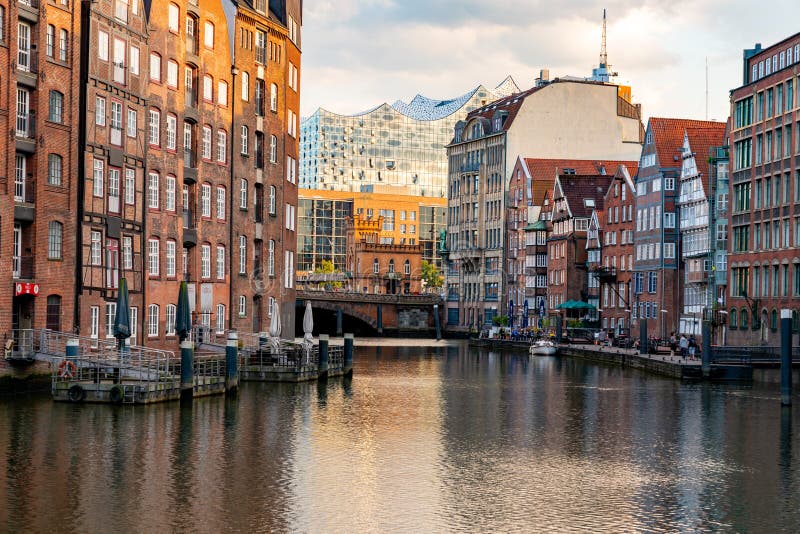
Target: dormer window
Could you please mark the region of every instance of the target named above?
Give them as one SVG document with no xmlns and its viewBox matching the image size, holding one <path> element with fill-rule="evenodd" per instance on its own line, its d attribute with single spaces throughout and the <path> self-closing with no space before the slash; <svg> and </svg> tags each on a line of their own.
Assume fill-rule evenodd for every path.
<svg viewBox="0 0 800 534">
<path fill-rule="evenodd" d="M 562 172 L 563 172 L 564 175 L 574 175 L 576 174 L 576 170 L 573 168 L 564 168 Z"/>
<path fill-rule="evenodd" d="M 584 206 L 586 208 L 594 208 L 595 206 L 595 200 L 593 199 L 588 198 L 583 200 Z"/>
</svg>

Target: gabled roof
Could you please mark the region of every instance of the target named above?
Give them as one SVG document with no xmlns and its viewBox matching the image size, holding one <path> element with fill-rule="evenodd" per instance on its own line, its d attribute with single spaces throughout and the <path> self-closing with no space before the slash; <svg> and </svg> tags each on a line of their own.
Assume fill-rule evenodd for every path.
<svg viewBox="0 0 800 534">
<path fill-rule="evenodd" d="M 651 117 L 648 123 L 648 130 L 652 132 L 654 142 L 660 167 L 681 167 L 681 149 L 683 144 L 684 134 L 687 129 L 700 129 L 721 127 L 724 131 L 725 123 L 713 121 Z"/>
<path fill-rule="evenodd" d="M 568 211 L 573 218 L 589 218 L 595 209 L 603 210 L 604 197 L 609 185 L 613 179 L 613 175 L 582 175 L 562 174 L 557 177 L 554 189 L 560 192 L 566 200 Z M 586 203 L 585 200 L 592 200 L 591 205 Z M 554 200 L 560 198 L 556 192 Z"/>
<path fill-rule="evenodd" d="M 710 172 L 708 160 L 710 154 L 711 148 L 724 145 L 726 127 L 726 123 L 714 123 L 714 125 L 709 127 L 691 127 L 686 129 L 690 149 L 695 156 L 695 160 L 698 172 L 700 173 L 704 191 L 708 195 Z"/>
<path fill-rule="evenodd" d="M 545 159 L 529 158 L 520 157 L 519 160 L 526 175 L 530 176 L 532 184 L 532 200 L 534 205 L 538 205 L 543 201 L 545 192 L 553 187 L 553 179 L 557 176 L 565 173 L 565 169 L 574 170 L 574 174 L 579 176 L 594 175 L 600 175 L 604 172 L 610 176 L 614 174 L 620 165 L 626 166 L 634 174 L 638 168 L 638 161 L 602 160 Z"/>
<path fill-rule="evenodd" d="M 614 182 L 619 181 L 623 183 L 623 187 L 627 186 L 630 193 L 635 196 L 635 186 L 629 170 L 625 164 L 620 164 L 617 168 L 614 174 L 614 179 L 610 182 L 608 190 L 606 191 L 605 198 L 608 198 L 612 193 Z"/>
</svg>

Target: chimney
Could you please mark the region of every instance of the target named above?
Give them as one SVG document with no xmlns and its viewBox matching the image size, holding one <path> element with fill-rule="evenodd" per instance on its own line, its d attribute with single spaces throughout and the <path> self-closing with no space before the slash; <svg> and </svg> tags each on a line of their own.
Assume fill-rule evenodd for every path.
<svg viewBox="0 0 800 534">
<path fill-rule="evenodd" d="M 538 78 L 536 78 L 535 83 L 535 87 L 540 87 L 549 83 L 550 81 L 550 74 L 549 69 L 540 69 L 540 73 Z"/>
</svg>

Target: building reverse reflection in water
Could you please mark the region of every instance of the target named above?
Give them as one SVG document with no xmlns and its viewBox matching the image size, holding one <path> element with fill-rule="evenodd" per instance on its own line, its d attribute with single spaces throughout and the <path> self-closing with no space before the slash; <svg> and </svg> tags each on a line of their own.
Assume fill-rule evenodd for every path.
<svg viewBox="0 0 800 534">
<path fill-rule="evenodd" d="M 0 531 L 204 531 L 524 531 L 577 529 L 593 531 L 796 530 L 800 527 L 800 504 L 797 462 L 798 412 L 781 411 L 776 385 L 758 383 L 752 389 L 687 384 L 614 368 L 592 366 L 573 360 L 471 351 L 461 344 L 396 346 L 396 341 L 378 347 L 359 346 L 353 382 L 331 381 L 327 387 L 246 383 L 237 399 L 211 398 L 196 400 L 192 406 L 158 405 L 142 408 L 54 404 L 46 396 L 4 398 L 0 408 Z"/>
</svg>

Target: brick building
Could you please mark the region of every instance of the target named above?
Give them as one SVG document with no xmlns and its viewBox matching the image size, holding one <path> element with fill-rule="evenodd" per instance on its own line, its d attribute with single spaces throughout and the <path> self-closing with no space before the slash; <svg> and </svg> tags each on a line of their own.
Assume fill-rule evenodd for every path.
<svg viewBox="0 0 800 534">
<path fill-rule="evenodd" d="M 682 150 L 685 132 L 694 128 L 714 128 L 723 123 L 685 119 L 651 118 L 647 127 L 636 180 L 636 225 L 634 235 L 634 263 L 632 323 L 636 329 L 640 319 L 647 320 L 648 334 L 666 338 L 679 327 L 681 280 L 682 273 L 679 248 L 679 227 L 677 223 L 677 204 L 678 188 L 682 167 Z"/>
<path fill-rule="evenodd" d="M 744 51 L 742 85 L 731 92 L 731 115 L 730 152 L 732 196 L 730 218 L 728 322 L 728 344 L 743 345 L 759 343 L 779 345 L 779 316 L 781 308 L 793 309 L 793 326 L 796 333 L 799 327 L 797 302 L 800 295 L 800 217 L 796 216 L 800 205 L 800 166 L 796 155 L 800 153 L 800 131 L 797 90 L 800 83 L 800 32 L 764 49 L 759 44 L 753 49 Z"/>
<path fill-rule="evenodd" d="M 561 173 L 555 180 L 550 220 L 551 224 L 551 231 L 547 238 L 548 260 L 548 299 L 547 308 L 552 322 L 567 319 L 576 319 L 588 316 L 589 312 L 585 309 L 577 312 L 569 310 L 560 310 L 559 306 L 569 301 L 580 301 L 588 304 L 587 234 L 592 213 L 597 209 L 603 209 L 604 196 L 612 180 L 612 176 L 607 174 L 593 175 L 581 175 Z"/>
<path fill-rule="evenodd" d="M 421 280 L 422 245 L 417 244 L 381 243 L 379 239 L 384 220 L 381 216 L 374 219 L 357 215 L 347 218 L 347 269 L 350 274 L 348 283 L 351 290 L 365 293 L 382 294 L 414 294 L 422 291 Z"/>
<path fill-rule="evenodd" d="M 0 78 L 0 125 L 13 132 L 0 151 L 0 233 L 14 237 L 0 240 L 0 272 L 7 273 L 0 295 L 0 336 L 10 336 L 13 329 L 46 327 L 98 338 L 110 337 L 119 280 L 126 277 L 130 291 L 133 343 L 175 348 L 174 324 L 179 280 L 187 279 L 196 320 L 217 329 L 260 330 L 269 298 L 280 299 L 285 334 L 292 335 L 294 324 L 294 264 L 302 1 L 276 0 L 234 5 L 225 0 L 172 3 L 167 0 L 45 3 L 0 1 L 0 70 L 11 74 Z"/>
<path fill-rule="evenodd" d="M 3 135 L 0 142 L 0 299 L 0 337 L 5 339 L 16 329 L 49 327 L 72 331 L 75 317 L 76 249 L 78 190 L 78 154 L 70 148 L 78 146 L 79 128 L 80 4 L 60 4 L 21 0 L 17 2 L 0 1 L 0 128 L 11 135 Z"/>
</svg>

